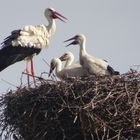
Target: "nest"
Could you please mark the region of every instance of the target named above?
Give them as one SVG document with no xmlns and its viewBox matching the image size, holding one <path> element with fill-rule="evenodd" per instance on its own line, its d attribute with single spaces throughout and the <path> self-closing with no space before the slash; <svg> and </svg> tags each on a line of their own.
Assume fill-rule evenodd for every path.
<svg viewBox="0 0 140 140">
<path fill-rule="evenodd" d="M 78 140 L 124 140 L 128 139 L 132 140 L 140 140 L 140 73 L 131 71 L 125 74 L 118 76 L 108 76 L 98 77 L 94 76 L 82 78 L 69 79 L 68 81 L 41 80 L 41 84 L 34 88 L 21 88 L 16 91 L 11 91 L 5 95 L 1 96 L 0 102 L 1 106 L 1 117 L 0 121 L 1 125 L 1 138 L 9 140 L 12 136 L 16 140 Z"/>
</svg>

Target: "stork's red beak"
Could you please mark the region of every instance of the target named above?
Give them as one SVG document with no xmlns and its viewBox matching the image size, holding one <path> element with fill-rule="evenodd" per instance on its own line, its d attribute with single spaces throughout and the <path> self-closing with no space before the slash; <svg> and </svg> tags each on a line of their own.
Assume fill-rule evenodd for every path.
<svg viewBox="0 0 140 140">
<path fill-rule="evenodd" d="M 75 40 L 66 46 L 67 47 L 71 45 L 75 45 L 78 44 L 78 41 L 77 41 L 75 36 L 63 42 L 67 42 L 73 40 Z"/>
<path fill-rule="evenodd" d="M 68 20 L 68 19 L 59 13 L 55 11 L 53 11 L 53 15 L 52 16 L 53 18 L 57 18 L 64 22 L 67 22 L 64 20 Z"/>
</svg>

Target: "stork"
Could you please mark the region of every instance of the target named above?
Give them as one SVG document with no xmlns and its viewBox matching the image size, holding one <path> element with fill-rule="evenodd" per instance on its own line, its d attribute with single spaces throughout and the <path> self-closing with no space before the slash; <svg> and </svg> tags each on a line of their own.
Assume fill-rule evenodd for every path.
<svg viewBox="0 0 140 140">
<path fill-rule="evenodd" d="M 49 77 L 55 68 L 55 73 L 58 78 L 61 79 L 65 80 L 65 79 L 69 78 L 82 76 L 86 76 L 87 75 L 83 72 L 85 71 L 82 71 L 82 67 L 68 67 L 70 66 L 64 67 L 62 70 L 62 61 L 58 58 L 54 58 L 51 60 L 50 67 Z"/>
<path fill-rule="evenodd" d="M 65 53 L 59 58 L 61 61 L 66 61 L 64 67 L 64 68 L 69 69 L 75 69 L 75 75 L 73 76 L 78 76 L 83 77 L 84 76 L 88 76 L 88 75 L 79 62 L 73 63 L 74 61 L 74 56 L 72 52 L 69 51 Z"/>
<path fill-rule="evenodd" d="M 69 51 L 65 53 L 59 58 L 61 61 L 66 61 L 64 67 L 66 67 L 71 66 L 74 61 L 74 56 L 72 52 Z M 80 64 L 79 63 L 79 65 L 80 65 Z"/>
<path fill-rule="evenodd" d="M 48 48 L 49 46 L 50 40 L 52 35 L 55 33 L 56 27 L 55 19 L 57 19 L 57 18 L 64 22 L 68 19 L 67 18 L 63 16 L 56 11 L 52 8 L 47 8 L 44 13 L 44 14 L 47 19 L 49 24 L 47 25 L 41 24 L 43 25 L 28 25 L 24 27 L 21 29 L 12 31 L 11 34 L 11 35 L 4 39 L 4 41 L 0 44 L 2 45 L 0 49 L 0 71 L 4 70 L 4 69 L 13 64 L 24 59 L 26 59 L 27 60 L 26 65 L 26 73 L 29 74 L 29 70 L 28 65 L 29 59 L 31 62 L 31 74 L 35 83 L 34 72 L 34 68 L 33 61 L 32 59 L 35 54 L 39 54 L 42 48 Z"/>
<path fill-rule="evenodd" d="M 98 76 L 107 75 L 119 75 L 119 72 L 114 70 L 108 63 L 107 61 L 100 58 L 95 57 L 91 55 L 86 51 L 86 46 L 85 48 L 86 43 L 86 39 L 85 35 L 81 34 L 77 35 L 65 41 L 65 42 L 73 40 L 70 44 L 69 44 L 66 46 L 75 45 L 79 44 L 80 48 L 79 59 L 80 59 L 80 63 L 86 71 L 88 73 L 92 75 L 94 74 L 95 75 L 100 75 Z"/>
<path fill-rule="evenodd" d="M 65 53 L 59 58 L 61 61 L 66 61 L 64 67 L 70 67 L 68 68 L 73 67 L 81 67 L 80 63 L 79 62 L 78 60 L 76 63 L 72 63 L 74 62 L 74 56 L 72 52 L 69 51 Z"/>
</svg>

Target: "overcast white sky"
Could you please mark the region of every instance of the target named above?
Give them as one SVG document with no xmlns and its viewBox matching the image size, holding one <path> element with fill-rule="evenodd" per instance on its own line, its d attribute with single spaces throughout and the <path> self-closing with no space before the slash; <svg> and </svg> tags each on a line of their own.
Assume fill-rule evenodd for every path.
<svg viewBox="0 0 140 140">
<path fill-rule="evenodd" d="M 86 35 L 87 39 L 87 45 L 86 43 L 87 51 L 91 54 L 102 58 L 108 60 L 109 64 L 122 73 L 129 71 L 131 65 L 137 64 L 138 66 L 140 63 L 139 55 L 140 51 L 140 1 L 138 0 L 79 0 L 37 0 L 0 0 L 0 42 L 2 42 L 5 37 L 9 35 L 12 30 L 18 29 L 26 25 L 33 24 L 33 25 L 40 24 L 48 24 L 48 23 L 44 16 L 44 10 L 48 7 L 52 7 L 63 15 L 69 19 L 66 24 L 58 20 L 56 21 L 57 27 L 56 32 L 51 41 L 50 48 L 42 51 L 34 60 L 36 69 L 36 75 L 40 75 L 41 72 L 48 72 L 49 70 L 48 66 L 42 61 L 43 57 L 49 64 L 52 57 L 59 56 L 68 50 L 72 50 L 77 60 L 79 55 L 79 47 L 72 46 L 68 48 L 63 47 L 66 45 L 63 42 L 63 41 L 77 34 L 82 33 Z M 10 89 L 15 89 L 15 87 L 8 84 L 3 81 L 4 80 L 9 82 L 16 86 L 20 86 L 20 79 L 22 71 L 24 71 L 25 67 L 25 61 L 22 61 L 15 64 L 2 71 L 0 74 L 0 93 L 3 93 Z M 26 83 L 26 77 L 25 75 L 22 82 Z"/>
</svg>

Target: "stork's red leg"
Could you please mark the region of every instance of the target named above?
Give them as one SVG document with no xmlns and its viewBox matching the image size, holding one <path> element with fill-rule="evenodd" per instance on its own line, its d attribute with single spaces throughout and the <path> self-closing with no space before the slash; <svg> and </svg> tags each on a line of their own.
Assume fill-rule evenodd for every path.
<svg viewBox="0 0 140 140">
<path fill-rule="evenodd" d="M 33 78 L 34 84 L 35 86 L 35 72 L 34 68 L 33 59 L 31 57 L 31 73 Z"/>
<path fill-rule="evenodd" d="M 29 71 L 28 65 L 29 61 L 27 59 L 26 64 L 26 69 L 27 77 L 28 87 L 30 85 L 29 76 L 30 72 Z"/>
</svg>

